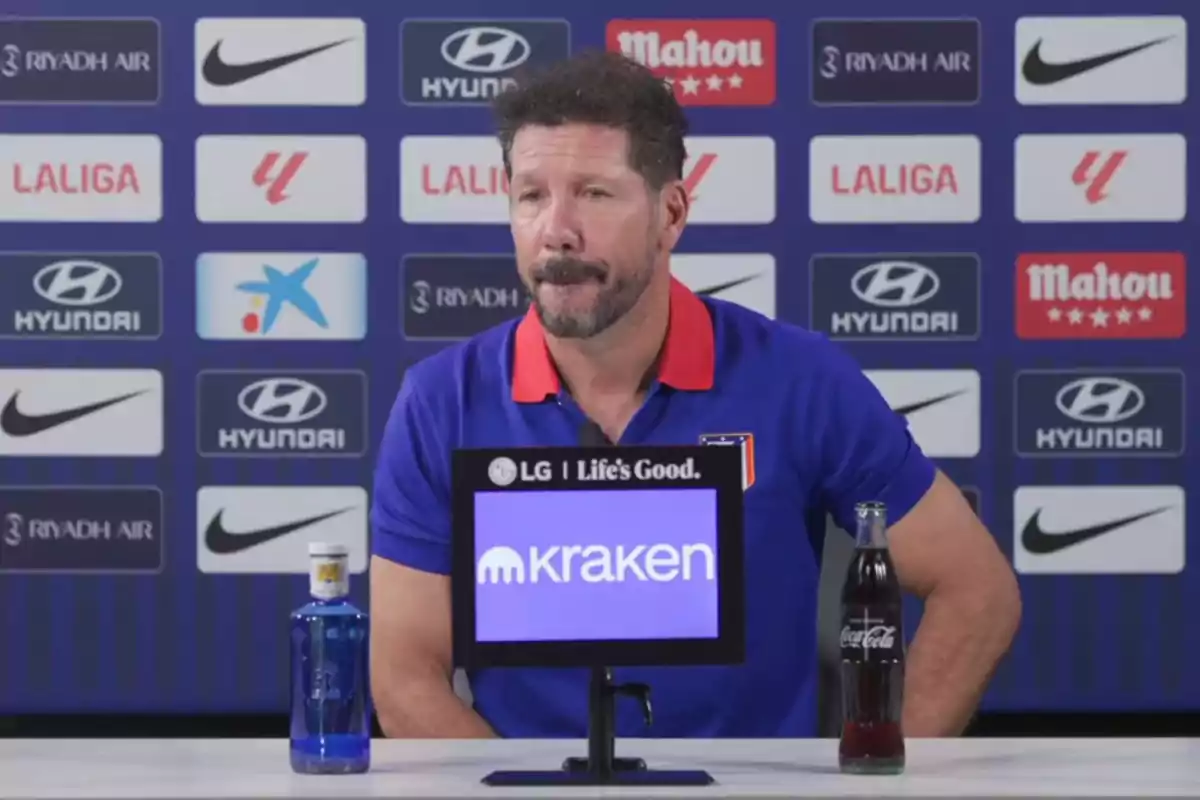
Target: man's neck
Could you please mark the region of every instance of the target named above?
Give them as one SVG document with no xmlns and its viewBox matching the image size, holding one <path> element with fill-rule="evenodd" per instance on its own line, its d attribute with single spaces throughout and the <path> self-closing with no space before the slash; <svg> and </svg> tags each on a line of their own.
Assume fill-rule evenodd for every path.
<svg viewBox="0 0 1200 800">
<path fill-rule="evenodd" d="M 561 339 L 546 334 L 547 348 L 566 386 L 579 402 L 589 398 L 640 398 L 649 382 L 647 378 L 657 364 L 666 336 L 669 317 L 670 282 L 655 281 L 647 289 L 633 309 L 604 332 L 590 339 Z"/>
</svg>

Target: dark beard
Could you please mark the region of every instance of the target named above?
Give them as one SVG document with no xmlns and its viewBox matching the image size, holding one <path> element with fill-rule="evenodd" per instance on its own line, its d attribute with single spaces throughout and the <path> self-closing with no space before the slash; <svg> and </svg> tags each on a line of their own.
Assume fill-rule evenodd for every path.
<svg viewBox="0 0 1200 800">
<path fill-rule="evenodd" d="M 649 282 L 650 273 L 639 274 L 630 278 L 613 278 L 609 270 L 600 264 L 570 257 L 561 257 L 547 262 L 531 274 L 532 301 L 544 330 L 555 337 L 573 339 L 589 339 L 605 331 L 630 310 L 640 297 Z M 569 314 L 553 314 L 538 301 L 537 288 L 543 283 L 554 285 L 577 285 L 592 280 L 598 281 L 601 287 L 595 304 L 591 310 Z"/>
</svg>

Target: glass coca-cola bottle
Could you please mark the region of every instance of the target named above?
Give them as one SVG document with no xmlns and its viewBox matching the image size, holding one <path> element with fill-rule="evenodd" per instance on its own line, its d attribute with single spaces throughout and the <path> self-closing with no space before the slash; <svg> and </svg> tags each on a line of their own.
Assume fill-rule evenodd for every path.
<svg viewBox="0 0 1200 800">
<path fill-rule="evenodd" d="M 905 643 L 903 634 L 901 591 L 888 547 L 886 507 L 881 502 L 864 502 L 856 506 L 856 546 L 841 595 L 842 624 L 840 637 L 843 720 L 839 751 L 839 764 L 842 772 L 862 774 L 896 774 L 903 771 L 905 763 L 905 746 L 901 723 L 905 669 Z"/>
</svg>

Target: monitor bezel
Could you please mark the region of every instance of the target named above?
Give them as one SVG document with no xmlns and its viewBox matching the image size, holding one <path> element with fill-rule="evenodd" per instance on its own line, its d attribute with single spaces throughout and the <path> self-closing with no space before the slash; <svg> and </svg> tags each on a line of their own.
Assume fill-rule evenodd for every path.
<svg viewBox="0 0 1200 800">
<path fill-rule="evenodd" d="M 453 660 L 455 668 L 540 667 L 722 665 L 743 663 L 745 654 L 744 502 L 741 451 L 739 447 L 698 445 L 690 446 L 640 446 L 458 449 L 452 453 L 452 604 Z M 474 512 L 476 492 L 569 491 L 610 491 L 654 489 L 711 489 L 716 491 L 717 515 L 718 634 L 715 638 L 482 642 L 476 641 L 476 578 Z M 488 479 L 487 466 L 499 456 L 519 461 L 549 460 L 557 462 L 596 458 L 622 459 L 628 463 L 641 458 L 677 463 L 692 457 L 702 479 L 612 480 L 601 482 L 555 479 L 548 482 L 519 482 L 501 488 Z"/>
</svg>

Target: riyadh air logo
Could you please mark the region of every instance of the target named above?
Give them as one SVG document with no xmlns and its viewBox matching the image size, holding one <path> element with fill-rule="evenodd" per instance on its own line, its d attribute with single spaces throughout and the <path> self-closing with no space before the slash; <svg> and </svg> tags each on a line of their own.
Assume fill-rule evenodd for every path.
<svg viewBox="0 0 1200 800">
<path fill-rule="evenodd" d="M 476 568 L 477 582 L 481 584 L 534 584 L 543 583 L 564 584 L 578 582 L 593 584 L 623 583 L 628 581 L 661 583 L 701 581 L 715 582 L 715 554 L 708 544 L 686 544 L 681 546 L 660 543 L 652 545 L 610 546 L 601 544 L 562 546 L 529 547 L 526 557 L 510 546 L 493 546 L 480 555 Z"/>
<path fill-rule="evenodd" d="M 1185 379 L 1181 370 L 1141 368 L 1120 370 L 1029 370 L 1016 375 L 1014 417 L 1016 451 L 1018 455 L 1034 457 L 1084 457 L 1181 456 L 1184 450 L 1185 410 Z"/>
<path fill-rule="evenodd" d="M 1018 572 L 1026 574 L 1178 574 L 1185 567 L 1185 491 L 1179 486 L 1106 486 L 1022 486 L 1015 491 L 1013 514 L 1014 528 L 1013 563 Z"/>
<path fill-rule="evenodd" d="M 197 330 L 202 339 L 296 339 L 333 340 L 360 339 L 365 335 L 366 275 L 365 263 L 360 256 L 348 254 L 203 254 L 197 263 Z"/>
</svg>

